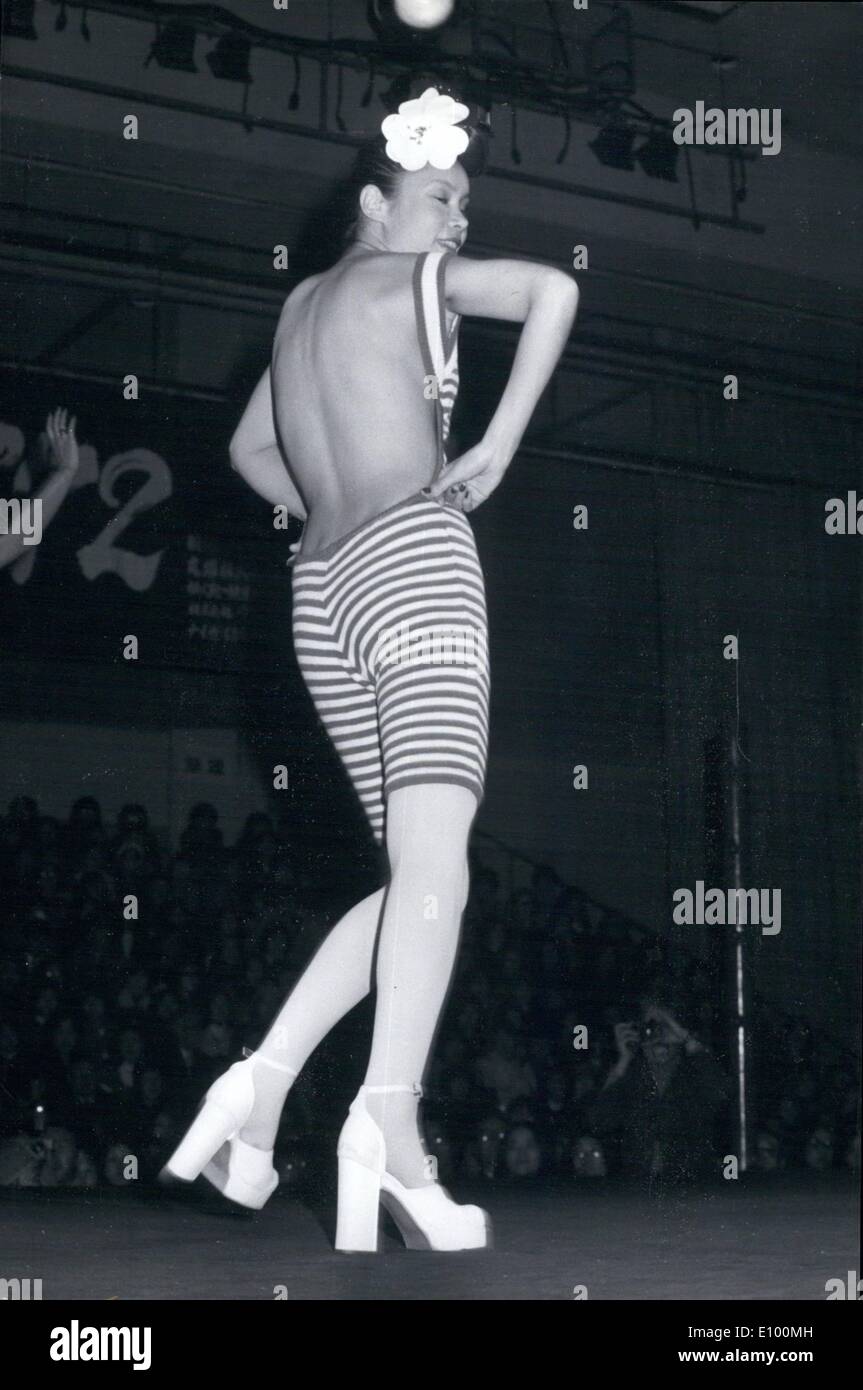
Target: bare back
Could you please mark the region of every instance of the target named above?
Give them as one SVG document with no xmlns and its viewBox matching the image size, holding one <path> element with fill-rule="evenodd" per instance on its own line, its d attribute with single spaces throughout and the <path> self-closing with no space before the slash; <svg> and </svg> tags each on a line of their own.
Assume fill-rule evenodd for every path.
<svg viewBox="0 0 863 1390">
<path fill-rule="evenodd" d="M 304 549 L 319 549 L 430 482 L 436 469 L 438 446 L 433 402 L 424 395 L 424 366 L 418 336 L 412 286 L 415 253 L 372 253 L 342 259 L 331 270 L 302 282 L 285 303 L 276 332 L 272 361 L 274 410 L 281 444 L 309 513 L 304 534 Z"/>
</svg>

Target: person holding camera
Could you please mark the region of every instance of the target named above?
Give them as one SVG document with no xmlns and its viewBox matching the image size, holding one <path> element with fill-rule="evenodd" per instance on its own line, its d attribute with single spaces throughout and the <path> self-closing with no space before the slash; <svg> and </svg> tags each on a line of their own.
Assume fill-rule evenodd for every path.
<svg viewBox="0 0 863 1390">
<path fill-rule="evenodd" d="M 716 1117 L 728 1094 L 728 1081 L 708 1049 L 655 1000 L 645 998 L 642 1002 L 640 1022 L 620 1021 L 614 1029 L 618 1055 L 590 1112 L 590 1126 L 599 1136 L 616 1141 L 618 1170 L 623 1174 L 645 1180 L 674 1183 L 718 1174 L 718 1155 L 714 1152 L 713 1131 Z"/>
</svg>

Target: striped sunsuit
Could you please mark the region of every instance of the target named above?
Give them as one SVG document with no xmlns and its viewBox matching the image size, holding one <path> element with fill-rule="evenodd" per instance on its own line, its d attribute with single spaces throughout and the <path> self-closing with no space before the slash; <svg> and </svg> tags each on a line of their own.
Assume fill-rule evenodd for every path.
<svg viewBox="0 0 863 1390">
<path fill-rule="evenodd" d="M 488 744 L 489 676 L 485 587 L 472 529 L 464 513 L 416 492 L 312 555 L 295 556 L 293 568 L 293 636 L 299 666 L 317 712 L 344 765 L 366 813 L 376 842 L 383 844 L 387 796 L 400 787 L 420 783 L 446 783 L 464 786 L 482 800 Z M 440 388 L 435 404 L 439 449 L 436 477 L 445 461 L 443 447 L 458 386 L 457 323 L 446 333 L 443 269 L 447 252 L 428 252 L 417 257 L 413 282 L 418 329 L 425 370 L 436 377 Z"/>
</svg>

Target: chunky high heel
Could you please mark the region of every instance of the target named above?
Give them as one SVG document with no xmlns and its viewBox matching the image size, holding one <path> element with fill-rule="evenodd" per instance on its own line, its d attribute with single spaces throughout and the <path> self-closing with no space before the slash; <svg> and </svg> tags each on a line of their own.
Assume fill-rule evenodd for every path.
<svg viewBox="0 0 863 1390">
<path fill-rule="evenodd" d="M 252 1209 L 262 1208 L 278 1185 L 278 1176 L 273 1166 L 273 1150 L 263 1151 L 239 1139 L 239 1132 L 248 1121 L 253 1109 L 255 1097 L 253 1074 L 254 1063 L 258 1061 L 295 1077 L 299 1074 L 293 1069 L 244 1048 L 244 1060 L 234 1064 L 211 1085 L 197 1116 L 184 1137 L 165 1165 L 165 1171 L 178 1178 L 191 1182 L 201 1173 L 227 1198 Z"/>
<path fill-rule="evenodd" d="M 406 1091 L 422 1096 L 422 1087 L 414 1085 L 361 1086 L 340 1134 L 338 1146 L 338 1209 L 335 1248 L 343 1252 L 377 1252 L 379 1209 L 383 1205 L 398 1226 L 407 1248 L 449 1251 L 486 1248 L 491 1245 L 491 1221 L 487 1213 L 478 1206 L 456 1204 L 441 1185 L 431 1181 L 426 1188 L 406 1188 L 386 1170 L 386 1147 L 382 1131 L 367 1111 L 364 1094 Z"/>
</svg>

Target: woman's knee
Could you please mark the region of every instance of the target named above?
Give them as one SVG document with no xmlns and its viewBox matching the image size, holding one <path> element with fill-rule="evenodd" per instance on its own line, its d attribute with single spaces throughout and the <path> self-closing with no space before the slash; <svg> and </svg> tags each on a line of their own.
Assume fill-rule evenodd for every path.
<svg viewBox="0 0 863 1390">
<path fill-rule="evenodd" d="M 476 798 L 468 789 L 458 784 L 442 783 L 418 783 L 400 787 L 388 796 L 386 811 L 386 847 L 391 864 L 408 854 L 434 855 L 439 852 L 449 859 L 466 855 L 471 826 L 476 812 Z"/>
<path fill-rule="evenodd" d="M 469 872 L 467 851 L 470 827 L 475 809 L 475 798 L 464 788 L 447 784 L 419 784 L 401 788 L 390 797 L 387 813 L 387 849 L 391 878 L 400 877 L 403 881 L 414 880 L 436 885 L 436 891 L 445 893 L 460 912 L 465 908 L 469 886 Z"/>
<path fill-rule="evenodd" d="M 467 905 L 469 880 L 467 865 L 457 860 L 440 859 L 420 862 L 409 859 L 400 862 L 393 868 L 388 891 L 395 894 L 396 900 L 406 911 L 411 911 L 411 904 L 428 920 L 445 920 L 460 921 Z"/>
</svg>

